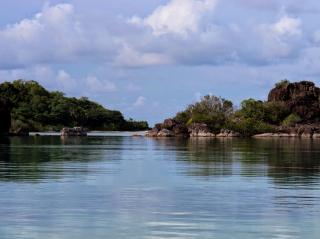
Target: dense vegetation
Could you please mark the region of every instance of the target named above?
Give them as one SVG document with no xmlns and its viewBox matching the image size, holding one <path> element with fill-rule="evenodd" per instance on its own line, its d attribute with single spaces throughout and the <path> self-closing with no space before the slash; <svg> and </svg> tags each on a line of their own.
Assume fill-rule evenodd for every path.
<svg viewBox="0 0 320 239">
<path fill-rule="evenodd" d="M 177 113 L 174 119 L 178 122 L 188 126 L 192 123 L 205 123 L 211 131 L 215 133 L 224 128 L 238 132 L 244 135 L 248 136 L 260 133 L 273 132 L 275 131 L 275 127 L 280 126 L 287 126 L 285 127 L 293 126 L 303 120 L 301 117 L 291 110 L 289 106 L 284 102 L 274 102 L 249 99 L 243 101 L 239 110 L 235 110 L 231 101 L 211 95 L 207 95 L 198 102 L 187 107 L 184 111 Z M 290 83 L 287 81 L 278 82 L 275 87 L 281 87 Z"/>
<path fill-rule="evenodd" d="M 63 127 L 69 127 L 80 126 L 85 127 L 91 130 L 141 130 L 149 128 L 147 122 L 141 121 L 125 120 L 120 111 L 109 110 L 98 104 L 89 100 L 85 97 L 78 98 L 71 98 L 65 97 L 63 93 L 59 92 L 50 92 L 34 81 L 26 81 L 18 80 L 11 83 L 7 82 L 0 84 L 0 96 L 10 103 L 11 107 L 11 117 L 12 119 L 11 130 L 13 132 L 53 130 L 59 130 Z"/>
<path fill-rule="evenodd" d="M 0 135 L 3 134 L 7 134 L 9 131 L 11 124 L 10 107 L 9 103 L 4 99 L 5 98 L 0 97 Z"/>
<path fill-rule="evenodd" d="M 226 122 L 231 116 L 233 112 L 233 105 L 231 101 L 221 98 L 214 96 L 208 95 L 203 97 L 201 101 L 194 104 L 189 105 L 184 111 L 180 112 L 175 116 L 175 120 L 181 123 L 188 125 L 192 123 L 205 123 L 209 128 L 213 132 L 221 131 L 219 130 L 224 126 Z"/>
</svg>

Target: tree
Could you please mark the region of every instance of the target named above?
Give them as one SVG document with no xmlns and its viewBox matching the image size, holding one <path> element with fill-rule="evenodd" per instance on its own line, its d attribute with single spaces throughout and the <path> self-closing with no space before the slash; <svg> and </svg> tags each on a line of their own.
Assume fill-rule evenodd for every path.
<svg viewBox="0 0 320 239">
<path fill-rule="evenodd" d="M 10 108 L 8 101 L 6 99 L 0 98 L 0 134 L 7 133 L 8 133 L 11 125 L 11 121 Z"/>
<path fill-rule="evenodd" d="M 230 116 L 233 112 L 233 105 L 231 101 L 218 97 L 211 95 L 205 95 L 200 101 L 188 106 L 186 110 L 178 113 L 175 117 L 176 121 L 187 124 L 196 123 L 204 123 L 214 132 L 220 131 L 220 129 L 224 126 L 226 121 Z"/>
<path fill-rule="evenodd" d="M 87 97 L 75 98 L 71 98 L 65 97 L 63 93 L 59 92 L 49 92 L 35 81 L 28 81 L 18 80 L 11 83 L 7 82 L 0 84 L 0 94 L 8 100 L 12 106 L 12 127 L 13 131 L 24 129 L 26 131 L 35 130 L 39 131 L 46 130 L 58 130 L 65 126 L 69 127 L 78 126 L 82 126 L 94 130 L 131 130 L 131 128 L 148 129 L 147 124 L 139 122 L 131 121 L 127 124 L 121 112 L 109 110 L 97 103 L 90 101 Z"/>
</svg>

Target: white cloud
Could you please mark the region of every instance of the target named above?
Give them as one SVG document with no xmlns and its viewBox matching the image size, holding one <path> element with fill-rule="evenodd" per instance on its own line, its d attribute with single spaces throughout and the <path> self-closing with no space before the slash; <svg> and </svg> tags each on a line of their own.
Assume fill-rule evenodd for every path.
<svg viewBox="0 0 320 239">
<path fill-rule="evenodd" d="M 88 23 L 79 20 L 75 12 L 74 6 L 70 4 L 59 4 L 52 6 L 46 7 L 40 12 L 36 14 L 30 19 L 24 19 L 15 24 L 8 25 L 0 31 L 0 68 L 5 69 L 23 67 L 27 67 L 34 64 L 51 63 L 56 63 L 77 62 L 84 59 L 97 58 L 105 59 L 108 54 L 114 50 L 113 45 L 115 42 L 105 29 L 100 26 L 98 31 Z"/>
<path fill-rule="evenodd" d="M 76 80 L 71 77 L 67 72 L 63 70 L 59 70 L 57 76 L 56 75 L 56 80 L 61 87 L 66 91 L 70 92 L 71 91 L 75 88 L 77 84 Z"/>
<path fill-rule="evenodd" d="M 171 0 L 165 5 L 159 6 L 152 14 L 147 17 L 143 19 L 136 16 L 131 18 L 130 22 L 134 24 L 143 25 L 150 27 L 155 35 L 158 36 L 172 33 L 185 36 L 189 33 L 194 33 L 198 31 L 199 25 L 202 18 L 205 13 L 209 11 L 213 10 L 216 4 L 216 0 Z"/>
<path fill-rule="evenodd" d="M 145 97 L 141 96 L 139 96 L 133 104 L 134 107 L 140 107 L 145 105 L 146 99 Z"/>
<path fill-rule="evenodd" d="M 123 49 L 117 59 L 120 65 L 125 65 L 134 67 L 141 66 L 171 64 L 204 65 L 202 64 L 219 65 L 234 63 L 242 63 L 251 65 L 272 64 L 291 58 L 296 58 L 300 53 L 304 39 L 301 19 L 292 17 L 285 14 L 278 20 L 270 23 L 265 19 L 259 21 L 237 22 L 221 22 L 221 20 L 213 21 L 207 13 L 215 9 L 216 1 L 192 0 L 171 0 L 167 4 L 157 7 L 150 15 L 145 18 L 140 18 L 136 16 L 130 19 L 130 22 L 136 25 L 143 26 L 144 32 L 139 32 L 141 37 L 140 41 L 131 41 L 130 46 Z M 244 0 L 245 4 L 254 5 L 258 7 L 265 5 L 255 0 Z M 227 6 L 220 2 L 216 15 Z M 151 35 L 147 28 L 152 28 Z M 275 0 L 269 6 L 274 6 Z"/>
<path fill-rule="evenodd" d="M 291 58 L 296 57 L 293 55 L 298 55 L 299 50 L 300 51 L 303 38 L 302 37 L 302 32 L 301 21 L 299 18 L 295 18 L 284 16 L 276 22 L 271 24 L 262 24 L 257 28 L 258 30 L 257 35 L 254 36 L 253 40 L 257 42 L 261 45 L 260 54 L 260 58 L 265 60 L 267 62 L 277 62 L 278 60 Z M 257 54 L 259 54 L 259 50 L 257 47 Z"/>
<path fill-rule="evenodd" d="M 11 81 L 19 79 L 28 80 L 36 80 L 42 85 L 49 90 L 57 90 L 62 91 L 68 93 L 74 93 L 79 92 L 79 82 L 75 79 L 67 72 L 64 70 L 60 70 L 54 71 L 50 66 L 44 65 L 40 65 L 36 66 L 22 69 L 6 70 L 0 70 L 0 78 L 7 81 Z"/>
<path fill-rule="evenodd" d="M 277 10 L 264 12 L 262 17 L 253 15 L 251 7 L 261 8 L 266 5 L 270 5 L 270 9 L 279 9 L 273 7 L 276 1 L 264 3 L 258 0 L 240 0 L 240 5 L 251 6 L 250 9 L 246 8 L 238 9 L 239 3 L 222 1 L 217 5 L 218 0 L 168 0 L 163 4 L 154 8 L 144 17 L 132 17 L 128 25 L 127 17 L 105 16 L 93 16 L 78 6 L 76 2 L 44 7 L 41 12 L 28 19 L 24 19 L 19 22 L 0 29 L 0 69 L 11 69 L 26 68 L 41 65 L 66 64 L 95 65 L 120 69 L 126 67 L 141 67 L 165 65 L 223 65 L 233 63 L 239 63 L 251 65 L 279 63 L 279 61 L 297 58 L 305 46 L 308 38 L 312 44 L 319 44 L 320 34 L 316 32 L 311 37 L 305 35 L 315 30 L 305 31 L 305 27 L 314 28 L 309 24 L 302 24 L 305 19 L 301 15 L 299 18 L 284 14 Z M 240 19 L 244 14 L 252 14 L 248 20 Z M 283 17 L 274 22 L 273 20 L 282 13 Z"/>
<path fill-rule="evenodd" d="M 107 93 L 116 91 L 117 87 L 116 86 L 113 82 L 107 81 L 102 81 L 97 78 L 98 77 L 92 76 L 88 76 L 86 79 L 86 85 L 91 92 L 98 93 Z"/>
<path fill-rule="evenodd" d="M 302 32 L 301 27 L 301 23 L 300 19 L 296 18 L 292 18 L 287 16 L 284 16 L 276 23 L 271 26 L 271 28 L 276 34 L 281 35 L 301 35 Z"/>
<path fill-rule="evenodd" d="M 115 59 L 115 64 L 118 65 L 129 67 L 138 67 L 156 65 L 170 64 L 172 61 L 168 55 L 160 54 L 162 53 L 150 52 L 140 52 L 128 45 L 124 45 L 120 51 L 118 56 Z"/>
</svg>

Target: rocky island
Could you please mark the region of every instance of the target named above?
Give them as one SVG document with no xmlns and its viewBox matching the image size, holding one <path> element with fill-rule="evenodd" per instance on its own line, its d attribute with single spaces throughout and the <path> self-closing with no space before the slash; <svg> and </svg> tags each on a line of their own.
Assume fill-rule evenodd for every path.
<svg viewBox="0 0 320 239">
<path fill-rule="evenodd" d="M 276 84 L 269 94 L 266 102 L 250 99 L 242 101 L 240 110 L 234 110 L 232 102 L 215 96 L 206 96 L 199 102 L 188 106 L 186 110 L 178 113 L 171 119 L 167 119 L 162 123 L 158 124 L 146 133 L 146 137 L 255 137 L 259 138 L 264 137 L 292 137 L 315 138 L 320 138 L 320 89 L 312 82 L 304 81 L 293 83 L 285 80 Z"/>
</svg>

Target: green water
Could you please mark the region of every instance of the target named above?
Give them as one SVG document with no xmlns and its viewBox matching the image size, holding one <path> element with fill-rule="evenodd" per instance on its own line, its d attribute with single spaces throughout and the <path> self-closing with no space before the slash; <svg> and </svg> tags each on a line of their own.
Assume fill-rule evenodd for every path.
<svg viewBox="0 0 320 239">
<path fill-rule="evenodd" d="M 132 239 L 189 238 L 313 238 L 318 239 L 320 234 L 320 141 L 284 139 L 158 139 L 136 138 L 125 136 L 101 136 L 97 137 L 61 139 L 55 136 L 27 137 L 0 139 L 0 239 L 61 239 L 128 238 Z"/>
</svg>

